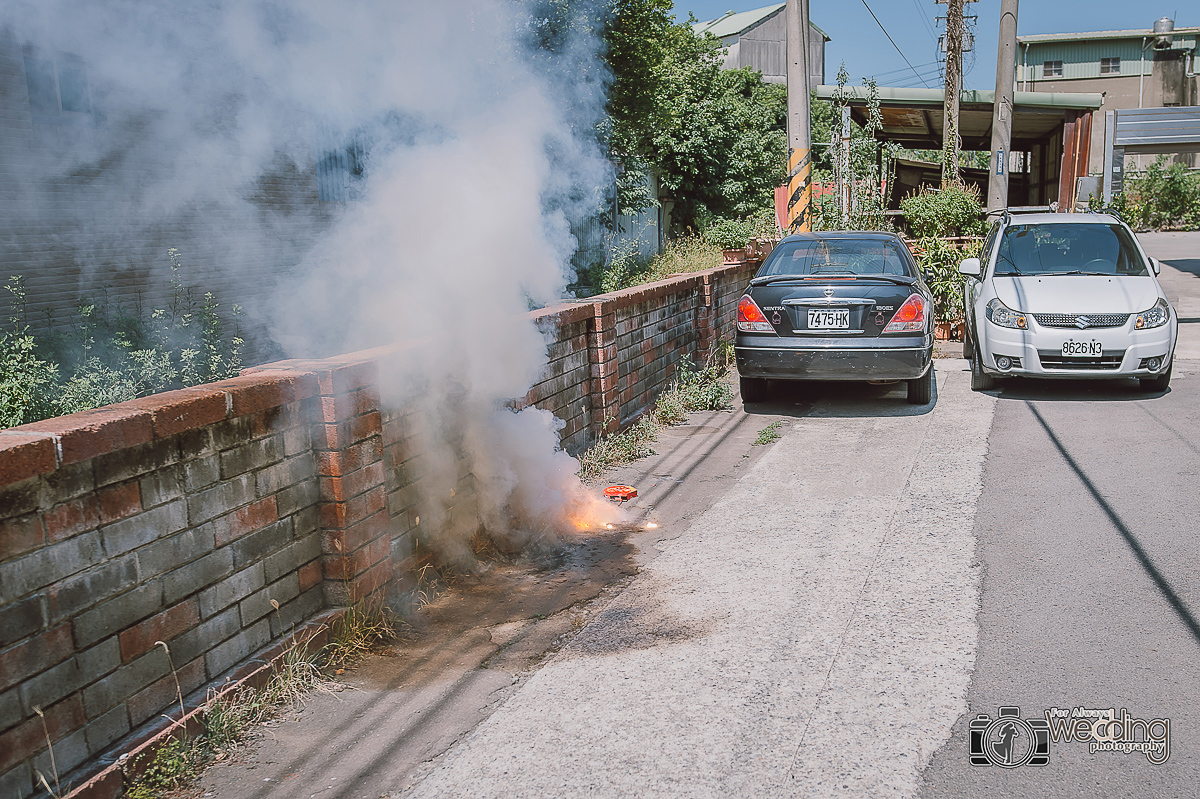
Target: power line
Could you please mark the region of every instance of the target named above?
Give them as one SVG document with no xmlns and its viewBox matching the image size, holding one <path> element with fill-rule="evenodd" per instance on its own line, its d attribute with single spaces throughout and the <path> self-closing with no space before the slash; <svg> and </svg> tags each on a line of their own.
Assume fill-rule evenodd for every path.
<svg viewBox="0 0 1200 799">
<path fill-rule="evenodd" d="M 919 77 L 921 76 L 911 64 L 911 63 L 903 53 L 882 24 L 869 5 L 866 0 L 862 0 L 863 4 L 871 15 L 875 20 L 885 35 L 902 58 L 912 71 Z M 928 83 L 922 77 L 920 81 L 929 89 Z"/>
</svg>

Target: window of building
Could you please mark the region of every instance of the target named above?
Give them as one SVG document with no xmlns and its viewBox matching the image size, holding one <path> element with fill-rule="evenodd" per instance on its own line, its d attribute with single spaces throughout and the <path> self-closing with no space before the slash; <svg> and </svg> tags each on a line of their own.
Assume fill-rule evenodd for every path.
<svg viewBox="0 0 1200 799">
<path fill-rule="evenodd" d="M 1101 59 L 1100 70 L 1101 74 L 1119 74 L 1121 70 L 1120 67 L 1121 59 L 1118 57 L 1106 57 Z"/>
<path fill-rule="evenodd" d="M 1043 77 L 1047 78 L 1054 77 L 1062 77 L 1063 73 L 1063 63 L 1060 59 L 1055 61 L 1045 61 L 1043 65 Z"/>
<path fill-rule="evenodd" d="M 74 118 L 92 113 L 93 107 L 87 74 L 81 59 L 70 54 L 60 53 L 55 57 L 49 57 L 40 52 L 27 51 L 24 56 L 24 62 L 30 109 L 38 121 L 57 121 Z"/>
</svg>

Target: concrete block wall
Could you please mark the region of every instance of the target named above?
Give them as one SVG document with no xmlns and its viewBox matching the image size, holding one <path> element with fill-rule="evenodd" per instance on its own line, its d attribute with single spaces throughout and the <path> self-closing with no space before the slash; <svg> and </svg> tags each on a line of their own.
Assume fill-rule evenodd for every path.
<svg viewBox="0 0 1200 799">
<path fill-rule="evenodd" d="M 300 622 L 331 606 L 412 585 L 409 570 L 423 541 L 447 528 L 467 533 L 479 528 L 473 480 L 463 441 L 451 439 L 453 458 L 431 454 L 423 436 L 429 426 L 413 408 L 384 408 L 376 383 L 396 351 L 384 348 L 330 359 L 282 361 L 247 371 L 240 377 L 0 431 L 0 796 L 23 798 L 35 791 L 34 769 L 48 773 L 48 753 L 36 708 L 44 712 L 59 773 L 85 773 L 103 752 L 124 751 L 175 703 L 174 680 L 162 642 L 167 643 L 185 695 L 219 681 Z M 699 362 L 712 342 L 730 334 L 736 303 L 756 265 L 740 263 L 533 313 L 547 337 L 548 363 L 542 378 L 518 404 L 535 404 L 561 417 L 563 446 L 576 451 L 639 413 L 667 383 L 684 354 Z"/>
</svg>

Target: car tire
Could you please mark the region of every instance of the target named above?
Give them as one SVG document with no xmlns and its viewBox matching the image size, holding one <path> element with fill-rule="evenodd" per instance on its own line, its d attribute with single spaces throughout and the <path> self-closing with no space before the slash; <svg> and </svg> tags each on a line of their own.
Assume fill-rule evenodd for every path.
<svg viewBox="0 0 1200 799">
<path fill-rule="evenodd" d="M 767 379 L 741 377 L 740 375 L 739 380 L 740 393 L 744 403 L 756 403 L 764 401 L 767 397 Z"/>
<path fill-rule="evenodd" d="M 995 386 L 995 378 L 984 371 L 982 365 L 982 358 L 978 350 L 972 346 L 973 356 L 970 361 L 971 373 L 971 389 L 974 391 L 983 391 L 992 390 Z"/>
<path fill-rule="evenodd" d="M 914 380 L 907 381 L 907 403 L 918 405 L 928 404 L 932 399 L 934 372 L 932 363 L 929 368 L 923 376 Z"/>
<path fill-rule="evenodd" d="M 1139 379 L 1141 389 L 1148 392 L 1159 393 L 1168 391 L 1173 369 L 1173 360 L 1167 370 L 1162 374 L 1156 377 Z"/>
</svg>

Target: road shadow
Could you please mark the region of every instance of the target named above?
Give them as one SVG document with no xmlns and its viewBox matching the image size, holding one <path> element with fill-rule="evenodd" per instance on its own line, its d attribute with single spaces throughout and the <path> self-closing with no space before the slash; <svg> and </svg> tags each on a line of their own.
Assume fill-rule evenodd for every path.
<svg viewBox="0 0 1200 799">
<path fill-rule="evenodd" d="M 1126 402 L 1156 400 L 1171 392 L 1170 387 L 1164 392 L 1143 390 L 1136 378 L 1104 379 L 1045 379 L 1010 377 L 998 379 L 995 390 L 986 392 L 1002 400 L 1061 402 L 1072 401 L 1105 402 Z"/>
<path fill-rule="evenodd" d="M 1200 259 L 1176 259 L 1168 261 L 1164 260 L 1163 263 L 1182 271 L 1190 273 L 1196 276 L 1200 277 Z"/>
<path fill-rule="evenodd" d="M 799 418 L 807 417 L 842 418 L 920 416 L 931 412 L 936 405 L 938 394 L 935 380 L 931 402 L 921 406 L 907 403 L 907 386 L 903 381 L 887 384 L 878 384 L 850 381 L 770 381 L 767 400 L 757 403 L 744 403 L 745 412 L 749 415 L 780 416 Z"/>
</svg>

